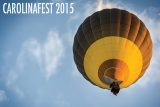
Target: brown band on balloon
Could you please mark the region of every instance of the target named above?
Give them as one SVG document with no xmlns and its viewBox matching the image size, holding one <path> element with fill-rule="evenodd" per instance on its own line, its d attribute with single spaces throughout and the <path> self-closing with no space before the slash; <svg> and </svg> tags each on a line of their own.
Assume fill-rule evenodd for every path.
<svg viewBox="0 0 160 107">
<path fill-rule="evenodd" d="M 112 78 L 113 79 L 120 81 L 123 81 L 124 82 L 128 79 L 129 75 L 129 69 L 126 63 L 119 59 L 109 59 L 111 60 L 107 60 L 101 64 L 98 71 L 98 75 L 100 79 L 103 83 L 105 83 L 103 79 L 104 74 L 105 75 Z"/>
</svg>

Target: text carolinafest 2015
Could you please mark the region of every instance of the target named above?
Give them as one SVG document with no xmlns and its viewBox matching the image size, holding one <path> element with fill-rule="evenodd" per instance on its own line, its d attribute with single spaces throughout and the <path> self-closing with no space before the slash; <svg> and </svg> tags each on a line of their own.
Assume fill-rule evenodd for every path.
<svg viewBox="0 0 160 107">
<path fill-rule="evenodd" d="M 74 12 L 74 3 L 62 3 L 64 2 L 58 3 L 59 2 L 55 3 L 49 2 L 50 3 L 45 2 L 47 3 L 3 3 L 3 13 L 6 14 L 54 14 L 52 13 L 61 14 L 73 14 Z"/>
</svg>

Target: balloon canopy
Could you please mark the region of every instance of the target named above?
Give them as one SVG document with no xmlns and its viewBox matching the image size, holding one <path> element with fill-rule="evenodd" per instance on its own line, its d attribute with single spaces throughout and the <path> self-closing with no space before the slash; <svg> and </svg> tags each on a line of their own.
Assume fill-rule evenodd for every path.
<svg viewBox="0 0 160 107">
<path fill-rule="evenodd" d="M 148 30 L 142 21 L 135 15 L 125 10 L 115 9 L 104 9 L 93 14 L 85 19 L 83 23 L 79 26 L 78 30 L 74 38 L 73 51 L 74 60 L 79 71 L 83 76 L 87 80 L 93 84 L 102 88 L 110 89 L 110 84 L 108 84 L 103 80 L 104 75 L 113 79 L 114 80 L 121 81 L 120 88 L 125 88 L 135 83 L 138 79 L 142 77 L 149 65 L 152 55 L 152 42 L 150 34 Z"/>
</svg>

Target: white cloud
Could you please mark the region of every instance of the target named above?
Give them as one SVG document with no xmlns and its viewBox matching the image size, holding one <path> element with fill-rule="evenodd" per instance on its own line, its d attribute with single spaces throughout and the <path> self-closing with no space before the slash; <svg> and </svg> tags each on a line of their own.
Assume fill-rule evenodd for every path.
<svg viewBox="0 0 160 107">
<path fill-rule="evenodd" d="M 77 21 L 77 18 L 78 20 L 81 15 L 79 12 L 74 13 L 69 19 L 68 22 L 69 23 L 73 21 Z"/>
<path fill-rule="evenodd" d="M 6 101 L 8 99 L 6 94 L 4 90 L 0 90 L 0 103 Z"/>
<path fill-rule="evenodd" d="M 102 10 L 108 8 L 108 9 L 115 8 L 124 9 L 128 8 L 129 11 L 130 9 L 126 6 L 128 5 L 122 5 L 124 4 L 119 1 L 117 1 L 105 0 L 107 1 L 103 0 L 97 0 L 97 1 L 93 3 L 94 2 L 90 2 L 86 3 L 85 7 L 84 5 L 85 10 L 83 15 L 81 14 L 82 17 L 84 14 L 84 17 L 86 17 L 94 13 L 94 12 Z"/>
<path fill-rule="evenodd" d="M 29 84 L 30 81 L 21 78 L 23 77 L 29 79 L 33 79 L 33 77 L 36 81 L 36 79 L 39 74 L 40 78 L 44 77 L 44 79 L 48 80 L 58 71 L 57 68 L 58 67 L 60 66 L 64 51 L 64 46 L 62 40 L 57 32 L 53 31 L 49 31 L 47 37 L 46 35 L 47 39 L 43 42 L 39 42 L 36 38 L 32 38 L 25 41 L 22 45 L 22 47 L 19 53 L 18 54 L 17 59 L 15 62 L 15 66 L 14 64 L 8 75 L 6 84 L 7 86 L 8 87 L 13 90 L 18 94 L 20 98 L 23 98 L 25 93 L 24 93 L 22 88 L 26 87 L 24 86 L 25 87 L 20 86 L 24 84 Z M 20 83 L 22 79 L 23 83 Z M 34 82 L 31 81 L 33 84 Z M 25 77 L 23 76 L 26 75 Z M 42 77 L 41 75 L 42 73 Z M 34 77 L 35 75 L 36 77 Z"/>
<path fill-rule="evenodd" d="M 50 31 L 48 34 L 46 42 L 43 44 L 39 43 L 36 39 L 32 39 L 26 42 L 25 45 L 27 47 L 23 49 L 27 49 L 27 50 L 32 56 L 33 57 L 35 58 L 40 67 L 44 72 L 47 79 L 48 79 L 57 72 L 57 68 L 60 64 L 60 61 L 62 57 L 64 52 L 64 48 L 61 38 L 60 38 L 58 33 L 53 31 Z M 22 63 L 17 63 L 20 64 Z M 22 57 L 24 57 L 23 55 Z"/>
<path fill-rule="evenodd" d="M 54 32 L 50 31 L 52 32 L 49 32 L 47 40 L 48 42 L 45 43 L 43 47 L 42 51 L 44 51 L 44 60 L 45 64 L 46 68 L 45 66 L 46 75 L 47 79 L 51 76 L 57 72 L 57 68 L 59 65 L 61 61 L 60 61 L 62 56 L 63 56 L 64 51 L 64 47 L 60 38 L 59 37 L 58 33 Z"/>
<path fill-rule="evenodd" d="M 121 9 L 125 7 L 121 7 L 121 3 L 117 1 L 116 2 L 110 1 L 109 0 L 105 2 L 103 1 L 105 0 L 97 0 L 96 11 L 99 11 L 106 8 L 110 9 L 113 8 L 121 8 Z"/>
</svg>

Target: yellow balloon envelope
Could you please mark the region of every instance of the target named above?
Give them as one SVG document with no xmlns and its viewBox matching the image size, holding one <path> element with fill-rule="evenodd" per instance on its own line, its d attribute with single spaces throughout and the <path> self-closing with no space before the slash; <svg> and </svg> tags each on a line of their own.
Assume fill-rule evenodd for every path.
<svg viewBox="0 0 160 107">
<path fill-rule="evenodd" d="M 127 11 L 118 9 L 104 9 L 93 14 L 85 19 L 84 21 L 79 27 L 74 39 L 73 50 L 74 60 L 80 73 L 83 75 L 85 79 L 89 81 L 93 84 L 100 87 L 109 89 L 109 84 L 107 84 L 102 80 L 104 74 L 116 80 L 121 81 L 120 88 L 125 88 L 135 83 L 138 79 L 142 77 L 149 65 L 152 55 L 152 42 L 149 31 L 144 24 L 138 17 L 131 13 Z"/>
</svg>

